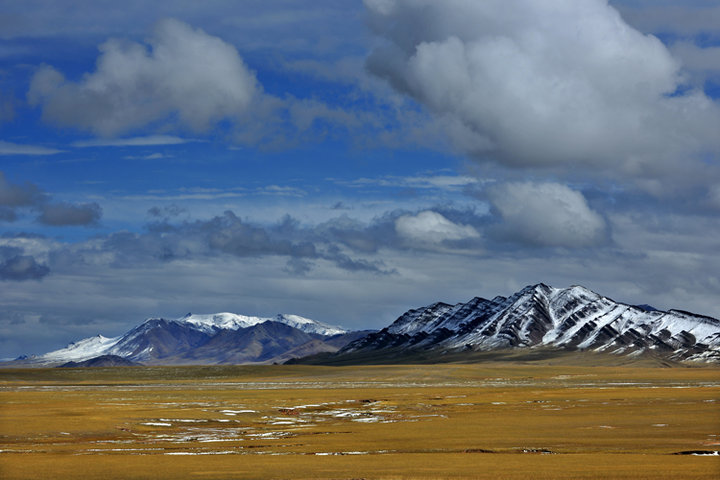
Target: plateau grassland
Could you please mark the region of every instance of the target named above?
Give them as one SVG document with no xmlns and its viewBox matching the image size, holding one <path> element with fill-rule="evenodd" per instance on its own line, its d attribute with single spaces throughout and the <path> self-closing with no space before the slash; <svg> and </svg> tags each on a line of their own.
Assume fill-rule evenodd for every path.
<svg viewBox="0 0 720 480">
<path fill-rule="evenodd" d="M 302 479 L 381 478 L 385 479 L 440 478 L 567 478 L 719 478 L 720 459 L 720 368 L 706 368 L 548 365 L 501 363 L 328 367 L 320 366 L 123 367 L 87 369 L 0 369 L 0 477 L 7 479 L 94 478 Z"/>
</svg>

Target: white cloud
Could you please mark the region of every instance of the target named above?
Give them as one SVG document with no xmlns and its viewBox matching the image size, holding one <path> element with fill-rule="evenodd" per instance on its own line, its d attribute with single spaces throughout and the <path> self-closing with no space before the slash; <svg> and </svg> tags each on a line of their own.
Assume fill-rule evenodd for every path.
<svg viewBox="0 0 720 480">
<path fill-rule="evenodd" d="M 133 252 L 141 255 L 143 249 L 153 248 L 153 242 L 129 242 L 125 258 L 116 256 L 123 245 L 108 245 L 106 237 L 73 244 L 45 238 L 0 238 L 0 246 L 18 247 L 52 270 L 41 282 L 5 282 L 0 290 L 6 315 L 54 315 L 58 323 L 48 322 L 44 328 L 55 333 L 41 342 L 36 324 L 18 324 L 0 334 L 0 349 L 4 356 L 43 352 L 62 347 L 64 343 L 99 333 L 110 336 L 120 335 L 149 316 L 179 317 L 188 311 L 230 311 L 243 314 L 273 315 L 278 312 L 291 312 L 330 323 L 338 323 L 351 328 L 383 328 L 410 308 L 417 308 L 436 301 L 455 303 L 478 296 L 508 295 L 531 283 L 544 282 L 560 287 L 582 284 L 616 300 L 633 304 L 646 302 L 658 308 L 680 308 L 717 317 L 720 263 L 716 240 L 720 235 L 720 216 L 699 222 L 684 215 L 673 216 L 670 228 L 664 228 L 664 215 L 648 216 L 646 212 L 612 219 L 617 245 L 612 249 L 533 253 L 525 248 L 470 256 L 430 252 L 419 253 L 400 247 L 363 254 L 369 260 L 382 260 L 398 273 L 393 276 L 347 270 L 328 260 L 315 260 L 313 269 L 300 276 L 288 274 L 286 255 L 245 256 L 229 254 L 202 255 L 202 245 L 183 232 L 175 238 L 195 254 L 169 261 L 127 258 Z M 62 322 L 76 322 L 84 318 L 102 319 L 107 325 L 83 323 L 67 338 L 58 338 Z M 622 261 L 617 260 L 617 246 L 623 253 Z"/>
<path fill-rule="evenodd" d="M 59 125 L 76 127 L 107 136 L 115 135 L 157 122 L 164 122 L 176 118 L 181 125 L 196 131 L 203 131 L 222 119 L 235 117 L 247 111 L 252 101 L 260 92 L 254 73 L 249 70 L 235 48 L 222 40 L 177 20 L 167 19 L 158 22 L 148 47 L 141 44 L 112 39 L 100 46 L 101 54 L 97 61 L 97 71 L 86 75 L 77 83 L 66 80 L 60 72 L 49 66 L 42 67 L 33 77 L 28 97 L 32 104 L 43 106 L 43 119 Z"/>
<path fill-rule="evenodd" d="M 365 187 L 369 186 L 390 187 L 399 187 L 419 189 L 460 190 L 463 188 L 483 182 L 478 178 L 465 175 L 446 175 L 430 173 L 412 176 L 386 176 L 375 178 L 359 178 L 351 181 L 335 180 L 337 184 L 353 187 Z"/>
<path fill-rule="evenodd" d="M 52 155 L 64 152 L 61 150 L 35 145 L 19 144 L 0 140 L 0 155 Z"/>
<path fill-rule="evenodd" d="M 605 240 L 606 226 L 604 219 L 589 207 L 583 195 L 579 192 L 557 183 L 507 183 L 490 189 L 490 199 L 504 221 L 499 227 L 499 232 L 503 238 L 539 246 L 581 247 L 598 245 Z"/>
<path fill-rule="evenodd" d="M 125 156 L 124 159 L 135 160 L 154 160 L 172 158 L 172 156 L 157 152 L 151 154 L 136 156 L 130 155 L 132 156 Z"/>
<path fill-rule="evenodd" d="M 176 136 L 166 135 L 151 135 L 149 136 L 111 139 L 95 139 L 73 142 L 71 146 L 80 148 L 91 147 L 97 147 L 114 146 L 118 147 L 135 146 L 139 146 L 143 147 L 148 146 L 173 145 L 186 143 L 190 141 Z"/>
<path fill-rule="evenodd" d="M 414 188 L 432 188 L 452 190 L 459 189 L 472 185 L 475 185 L 482 182 L 477 178 L 464 175 L 428 175 L 424 176 L 406 177 L 404 180 L 407 186 Z"/>
<path fill-rule="evenodd" d="M 682 95 L 674 94 L 682 80 L 680 64 L 657 38 L 639 32 L 625 23 L 616 10 L 601 0 L 510 0 L 474 1 L 386 0 L 366 2 L 373 30 L 387 41 L 368 57 L 368 69 L 389 81 L 397 90 L 406 93 L 428 107 L 446 127 L 457 148 L 484 158 L 489 154 L 507 164 L 531 166 L 582 164 L 607 167 L 640 176 L 648 175 L 648 168 L 687 168 L 687 158 L 693 154 L 719 149 L 720 107 L 697 89 Z"/>
<path fill-rule="evenodd" d="M 395 221 L 395 227 L 397 234 L 412 244 L 440 244 L 445 241 L 454 241 L 480 238 L 480 234 L 471 225 L 463 225 L 454 223 L 439 213 L 430 210 L 426 210 L 414 215 L 405 215 L 398 217 Z"/>
</svg>

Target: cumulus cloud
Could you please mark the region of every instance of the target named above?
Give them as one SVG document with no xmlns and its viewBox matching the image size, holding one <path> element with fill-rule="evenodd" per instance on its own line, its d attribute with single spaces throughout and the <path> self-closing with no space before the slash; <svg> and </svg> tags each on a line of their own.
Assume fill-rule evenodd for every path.
<svg viewBox="0 0 720 480">
<path fill-rule="evenodd" d="M 233 142 L 269 148 L 285 148 L 304 142 L 371 129 L 374 133 L 355 136 L 355 142 L 360 138 L 375 138 L 375 133 L 387 133 L 385 114 L 381 115 L 358 108 L 336 107 L 336 97 L 329 102 L 316 98 L 299 98 L 285 93 L 282 98 L 265 93 L 255 75 L 232 44 L 175 19 L 166 19 L 157 23 L 151 38 L 145 44 L 113 38 L 101 45 L 95 71 L 87 73 L 78 81 L 69 80 L 54 66 L 43 65 L 34 74 L 27 96 L 29 103 L 42 108 L 43 120 L 56 125 L 73 127 L 99 135 L 105 138 L 77 141 L 72 144 L 78 147 L 164 145 L 189 141 L 173 135 L 163 134 L 117 139 L 111 137 L 135 133 L 144 128 L 160 132 L 189 130 L 201 134 L 218 125 L 227 130 Z"/>
<path fill-rule="evenodd" d="M 45 196 L 38 187 L 28 182 L 21 184 L 14 184 L 9 182 L 5 177 L 4 173 L 0 171 L 0 207 L 19 207 L 36 205 L 44 200 Z"/>
<path fill-rule="evenodd" d="M 383 262 L 352 257 L 353 249 L 334 238 L 327 238 L 320 235 L 321 230 L 316 227 L 303 228 L 292 217 L 285 217 L 276 225 L 266 226 L 244 221 L 231 211 L 226 211 L 221 215 L 205 220 L 172 224 L 165 217 L 162 222 L 150 224 L 145 233 L 117 232 L 103 239 L 100 246 L 87 252 L 92 255 L 102 252 L 110 255 L 116 265 L 146 264 L 155 261 L 168 262 L 188 259 L 229 256 L 240 258 L 255 258 L 282 257 L 287 259 L 286 271 L 301 274 L 310 270 L 314 262 L 324 260 L 346 271 L 363 271 L 376 274 L 387 274 L 392 272 L 383 267 Z"/>
<path fill-rule="evenodd" d="M 186 209 L 175 204 L 172 204 L 161 207 L 156 206 L 150 208 L 147 212 L 149 216 L 157 218 L 161 218 L 168 219 L 172 217 L 176 217 L 187 213 L 187 209 Z"/>
<path fill-rule="evenodd" d="M 605 241 L 607 228 L 605 220 L 596 212 L 591 209 L 582 193 L 571 189 L 567 186 L 555 183 L 538 183 L 524 182 L 503 184 L 490 189 L 489 193 L 490 199 L 502 219 L 495 232 L 500 238 L 536 246 L 567 247 L 585 247 L 599 245 Z"/>
<path fill-rule="evenodd" d="M 370 253 L 375 253 L 381 246 L 386 245 L 394 237 L 395 233 L 392 227 L 391 221 L 387 219 L 377 219 L 371 226 L 345 215 L 342 215 L 322 223 L 314 228 L 315 233 L 318 237 L 342 244 L 351 249 L 357 252 Z"/>
<path fill-rule="evenodd" d="M 426 210 L 413 215 L 404 215 L 397 218 L 395 222 L 395 227 L 398 234 L 407 241 L 412 244 L 439 244 L 448 241 L 455 241 L 480 238 L 480 235 L 476 229 L 469 225 L 463 225 L 454 223 L 439 213 L 431 210 Z"/>
<path fill-rule="evenodd" d="M 102 210 L 98 204 L 93 202 L 84 204 L 54 203 L 45 204 L 41 206 L 41 213 L 38 219 L 41 223 L 52 226 L 86 226 L 96 224 L 102 215 Z"/>
<path fill-rule="evenodd" d="M 222 119 L 234 118 L 248 109 L 259 89 L 254 73 L 248 68 L 234 47 L 220 39 L 175 19 L 167 19 L 157 23 L 148 45 L 112 39 L 101 45 L 96 71 L 85 75 L 79 82 L 68 81 L 58 70 L 50 66 L 41 67 L 33 77 L 28 95 L 31 104 L 42 106 L 44 120 L 63 126 L 73 126 L 106 136 L 112 136 L 157 122 L 170 122 L 176 120 L 180 124 L 195 131 L 203 131 Z"/>
<path fill-rule="evenodd" d="M 40 212 L 37 221 L 46 225 L 58 226 L 95 225 L 102 216 L 102 209 L 97 203 L 75 204 L 64 202 L 52 202 L 51 197 L 34 185 L 28 182 L 21 184 L 15 184 L 8 181 L 0 171 L 0 221 L 15 221 L 18 217 L 18 213 L 24 208 Z"/>
<path fill-rule="evenodd" d="M 680 64 L 657 38 L 640 33 L 625 23 L 617 11 L 602 0 L 559 0 L 538 2 L 533 0 L 495 0 L 480 2 L 469 0 L 366 0 L 371 28 L 386 41 L 367 58 L 367 69 L 427 107 L 446 128 L 457 148 L 486 159 L 488 154 L 506 164 L 529 166 L 580 164 L 622 168 L 625 173 L 647 176 L 647 166 L 666 163 L 687 165 L 687 156 L 719 149 L 720 108 L 700 90 L 691 89 L 679 94 L 683 79 Z"/>
<path fill-rule="evenodd" d="M 179 316 L 188 311 L 231 311 L 248 314 L 272 314 L 281 310 L 357 328 L 384 327 L 405 310 L 435 301 L 456 302 L 477 296 L 509 295 L 528 284 L 543 281 L 559 287 L 580 283 L 626 303 L 650 303 L 660 308 L 679 308 L 717 316 L 720 258 L 716 255 L 720 233 L 720 216 L 694 217 L 681 213 L 670 215 L 639 209 L 629 214 L 609 214 L 607 222 L 612 226 L 613 244 L 590 249 L 517 248 L 517 241 L 539 245 L 532 230 L 567 229 L 555 219 L 559 216 L 583 225 L 582 217 L 587 215 L 588 203 L 578 193 L 560 184 L 519 184 L 497 187 L 493 193 L 505 199 L 514 189 L 543 225 L 521 230 L 526 221 L 518 220 L 520 230 L 495 230 L 487 215 L 447 207 L 385 213 L 366 223 L 343 215 L 320 225 L 301 223 L 288 217 L 272 225 L 260 225 L 230 213 L 193 222 L 157 223 L 143 233 L 119 233 L 72 243 L 55 239 L 0 236 L 0 241 L 20 248 L 0 258 L 0 263 L 16 256 L 33 256 L 38 266 L 46 262 L 52 273 L 39 282 L 4 281 L 0 291 L 11 313 L 25 316 L 28 333 L 37 326 L 32 319 L 52 315 L 68 319 L 77 318 L 78 311 L 92 318 L 113 319 L 114 325 L 97 325 L 75 331 L 65 342 L 94 334 L 119 335 L 149 315 Z M 448 249 L 462 240 L 446 240 L 441 244 L 411 245 L 433 253 L 419 255 L 395 229 L 397 218 L 421 217 L 426 210 L 437 213 L 456 226 L 473 226 L 483 237 L 468 240 L 475 246 L 482 240 L 485 251 Z M 34 347 L 16 354 L 46 351 L 63 346 L 54 333 L 50 348 Z M 569 247 L 588 237 L 572 234 L 577 241 L 555 240 L 554 246 Z M 540 199 L 545 188 L 566 201 Z M 498 243 L 498 239 L 515 240 L 512 249 Z M 15 299 L 34 298 L 32 303 L 13 304 Z M 497 205 L 492 212 L 507 224 Z M 224 240 L 213 247 L 209 240 L 217 236 Z M 543 203 L 546 208 L 533 210 L 535 203 Z M 299 247 L 310 243 L 314 249 Z"/>
<path fill-rule="evenodd" d="M 20 281 L 29 280 L 40 280 L 48 274 L 50 270 L 46 265 L 38 263 L 34 257 L 30 255 L 24 255 L 21 249 L 12 247 L 0 246 L 0 280 Z"/>
<path fill-rule="evenodd" d="M 290 241 L 271 236 L 265 228 L 244 222 L 231 211 L 227 211 L 223 216 L 216 217 L 208 222 L 195 224 L 201 229 L 206 232 L 208 244 L 213 249 L 239 256 L 256 256 L 270 254 L 290 255 L 294 253 L 302 257 L 313 257 L 317 255 L 314 246 L 309 244 L 304 245 L 294 244 Z"/>
<path fill-rule="evenodd" d="M 364 271 L 380 274 L 392 273 L 383 268 L 382 262 L 351 258 L 339 245 L 319 238 L 312 229 L 308 230 L 301 229 L 297 221 L 287 216 L 276 226 L 269 228 L 244 222 L 231 211 L 226 211 L 223 216 L 216 217 L 207 222 L 202 222 L 194 224 L 204 233 L 208 245 L 213 250 L 243 257 L 258 257 L 268 255 L 277 255 L 289 257 L 288 269 L 300 272 L 308 270 L 311 260 L 323 259 L 331 262 L 340 268 L 349 271 Z"/>
</svg>

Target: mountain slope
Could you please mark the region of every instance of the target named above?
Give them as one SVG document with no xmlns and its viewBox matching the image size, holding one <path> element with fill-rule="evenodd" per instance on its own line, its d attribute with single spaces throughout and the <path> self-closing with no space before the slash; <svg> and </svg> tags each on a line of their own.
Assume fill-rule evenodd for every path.
<svg viewBox="0 0 720 480">
<path fill-rule="evenodd" d="M 196 362 L 226 364 L 259 363 L 269 362 L 286 351 L 291 350 L 315 340 L 313 336 L 294 327 L 279 322 L 267 321 L 250 327 L 233 330 L 222 330 L 205 343 L 189 352 L 184 352 L 176 357 L 166 358 L 171 363 L 192 363 Z"/>
<path fill-rule="evenodd" d="M 212 338 L 212 334 L 195 328 L 194 325 L 180 321 L 176 321 L 161 319 L 150 319 L 119 338 L 116 344 L 107 350 L 107 354 L 120 356 L 144 363 L 149 361 L 187 352 L 207 342 Z"/>
<path fill-rule="evenodd" d="M 674 360 L 695 360 L 720 361 L 720 320 L 676 310 L 666 312 L 619 303 L 579 286 L 560 289 L 538 284 L 526 288 L 509 297 L 496 297 L 490 300 L 477 297 L 468 302 L 455 305 L 435 303 L 423 308 L 408 311 L 387 328 L 351 343 L 340 350 L 337 355 L 361 354 L 365 356 L 372 351 L 404 350 L 483 351 L 512 348 L 543 347 L 571 350 L 588 350 L 618 354 L 639 354 L 653 352 Z"/>
<path fill-rule="evenodd" d="M 127 360 L 126 358 L 113 355 L 103 355 L 101 356 L 92 358 L 88 360 L 77 362 L 71 361 L 58 366 L 61 368 L 83 368 L 90 367 L 94 368 L 101 367 L 136 366 L 140 366 L 141 364 Z"/>
<path fill-rule="evenodd" d="M 212 333 L 221 330 L 235 330 L 249 327 L 272 321 L 288 325 L 298 329 L 307 333 L 313 333 L 327 336 L 340 334 L 348 332 L 347 330 L 296 315 L 283 314 L 279 314 L 274 317 L 263 317 L 247 316 L 224 312 L 224 313 L 206 315 L 188 314 L 177 321 L 179 322 L 189 324 L 206 333 Z"/>
</svg>

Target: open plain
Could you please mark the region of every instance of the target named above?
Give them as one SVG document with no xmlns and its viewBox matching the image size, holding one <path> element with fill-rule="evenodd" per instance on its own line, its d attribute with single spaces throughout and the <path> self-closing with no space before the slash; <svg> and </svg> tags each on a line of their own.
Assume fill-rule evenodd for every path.
<svg viewBox="0 0 720 480">
<path fill-rule="evenodd" d="M 101 478 L 293 479 L 314 478 L 330 479 L 359 478 L 405 479 L 418 478 L 567 479 L 590 478 L 719 478 L 720 462 L 720 369 L 707 367 L 571 366 L 514 362 L 464 364 L 324 367 L 320 366 L 127 367 L 86 369 L 0 369 L 0 477 L 4 479 Z"/>
</svg>

